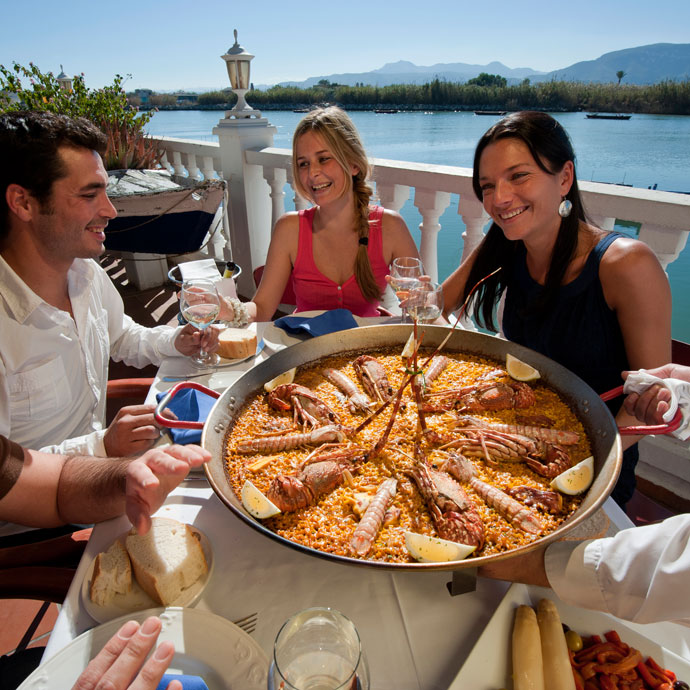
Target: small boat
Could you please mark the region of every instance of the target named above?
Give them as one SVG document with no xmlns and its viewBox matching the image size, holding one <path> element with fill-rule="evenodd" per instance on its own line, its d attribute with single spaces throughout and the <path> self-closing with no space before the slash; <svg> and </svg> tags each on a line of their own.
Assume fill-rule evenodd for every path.
<svg viewBox="0 0 690 690">
<path fill-rule="evenodd" d="M 307 113 L 309 112 L 309 108 L 298 108 L 293 110 L 294 113 Z"/>
<path fill-rule="evenodd" d="M 474 111 L 475 116 L 476 115 L 501 116 L 505 116 L 507 111 L 493 110 L 480 110 L 478 111 Z"/>
<path fill-rule="evenodd" d="M 631 117 L 631 115 L 619 114 L 613 114 L 591 113 L 586 114 L 586 118 L 591 119 L 597 119 L 620 120 L 629 120 Z"/>
<path fill-rule="evenodd" d="M 397 109 L 375 109 L 374 113 L 385 114 L 395 114 L 401 112 Z"/>
</svg>

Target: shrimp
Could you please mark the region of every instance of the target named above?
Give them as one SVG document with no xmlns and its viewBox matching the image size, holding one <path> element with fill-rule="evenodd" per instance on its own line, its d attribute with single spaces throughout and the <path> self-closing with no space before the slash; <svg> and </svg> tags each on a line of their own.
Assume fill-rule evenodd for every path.
<svg viewBox="0 0 690 690">
<path fill-rule="evenodd" d="M 379 487 L 376 494 L 363 515 L 351 539 L 351 547 L 358 556 L 365 556 L 371 548 L 376 537 L 383 523 L 387 508 L 395 495 L 397 488 L 397 481 L 391 478 L 385 480 Z"/>
</svg>

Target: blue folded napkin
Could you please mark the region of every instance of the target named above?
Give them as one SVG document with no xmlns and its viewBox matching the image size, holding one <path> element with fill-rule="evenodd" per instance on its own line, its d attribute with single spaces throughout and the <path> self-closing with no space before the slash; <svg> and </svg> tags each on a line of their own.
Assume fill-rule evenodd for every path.
<svg viewBox="0 0 690 690">
<path fill-rule="evenodd" d="M 208 686 L 202 678 L 198 676 L 175 674 L 164 674 L 156 689 L 159 690 L 166 690 L 169 683 L 173 680 L 179 680 L 182 684 L 183 690 L 208 690 Z"/>
<path fill-rule="evenodd" d="M 166 409 L 173 411 L 179 420 L 188 421 L 198 421 L 205 422 L 213 406 L 217 399 L 202 392 L 194 389 L 185 389 L 175 394 Z M 181 445 L 201 442 L 201 429 L 181 429 L 169 428 L 173 442 Z M 158 393 L 156 397 L 158 402 L 168 393 Z"/>
<path fill-rule="evenodd" d="M 296 334 L 305 333 L 314 337 L 330 333 L 357 327 L 358 325 L 351 312 L 346 309 L 334 309 L 314 317 L 304 317 L 299 315 L 282 317 L 274 322 L 274 325 L 279 327 L 291 334 Z"/>
</svg>

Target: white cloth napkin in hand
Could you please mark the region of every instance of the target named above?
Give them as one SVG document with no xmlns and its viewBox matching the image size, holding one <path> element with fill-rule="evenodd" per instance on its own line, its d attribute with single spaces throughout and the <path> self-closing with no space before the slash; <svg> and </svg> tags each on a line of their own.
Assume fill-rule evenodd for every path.
<svg viewBox="0 0 690 690">
<path fill-rule="evenodd" d="M 650 374 L 643 369 L 636 372 L 630 373 L 624 384 L 624 391 L 626 395 L 632 393 L 642 394 L 655 383 L 671 391 L 671 399 L 669 403 L 669 409 L 663 416 L 664 422 L 669 423 L 673 418 L 679 408 L 682 414 L 681 426 L 671 434 L 682 440 L 690 439 L 690 383 L 677 379 L 662 379 Z"/>
<path fill-rule="evenodd" d="M 195 279 L 205 279 L 215 281 L 218 294 L 228 297 L 237 297 L 235 282 L 233 278 L 223 278 L 218 269 L 215 260 L 211 259 L 204 259 L 195 261 L 185 262 L 179 264 L 180 271 L 183 281 Z"/>
</svg>

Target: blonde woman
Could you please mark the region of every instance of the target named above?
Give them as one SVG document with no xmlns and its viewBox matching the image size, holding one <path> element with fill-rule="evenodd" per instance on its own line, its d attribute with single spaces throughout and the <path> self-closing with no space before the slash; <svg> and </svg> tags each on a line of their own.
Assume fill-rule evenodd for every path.
<svg viewBox="0 0 690 690">
<path fill-rule="evenodd" d="M 371 169 L 357 131 L 348 115 L 336 106 L 312 110 L 297 126 L 293 138 L 293 179 L 298 193 L 314 204 L 310 209 L 285 214 L 276 223 L 261 283 L 253 300 L 247 303 L 229 299 L 219 317 L 240 326 L 253 321 L 271 320 L 289 280 L 293 280 L 298 311 L 344 308 L 359 316 L 375 316 L 386 285 L 385 277 L 394 258 L 402 256 L 418 256 L 418 251 L 405 223 L 398 213 L 370 205 L 372 190 L 367 181 Z"/>
</svg>

